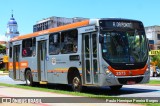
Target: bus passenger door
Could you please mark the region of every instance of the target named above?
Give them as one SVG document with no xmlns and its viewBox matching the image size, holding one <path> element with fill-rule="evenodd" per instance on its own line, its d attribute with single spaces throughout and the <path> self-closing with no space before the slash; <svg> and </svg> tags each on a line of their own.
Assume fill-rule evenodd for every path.
<svg viewBox="0 0 160 106">
<path fill-rule="evenodd" d="M 14 79 L 20 79 L 20 45 L 17 45 L 13 47 L 13 71 Z"/>
<path fill-rule="evenodd" d="M 94 33 L 89 33 L 83 34 L 83 43 L 82 41 L 83 47 L 83 73 L 85 74 L 85 78 L 82 79 L 85 79 L 85 84 L 97 84 L 98 82 L 98 75 L 99 71 L 98 60 L 98 55 L 97 51 L 98 47 L 97 44 L 98 46 L 97 41 L 98 41 L 97 38 L 97 34 L 96 32 Z"/>
<path fill-rule="evenodd" d="M 46 70 L 46 51 L 47 53 L 46 46 L 46 41 L 39 41 L 38 44 L 38 63 L 37 61 L 38 65 L 38 77 L 39 81 L 46 81 L 46 73 L 47 75 Z"/>
</svg>

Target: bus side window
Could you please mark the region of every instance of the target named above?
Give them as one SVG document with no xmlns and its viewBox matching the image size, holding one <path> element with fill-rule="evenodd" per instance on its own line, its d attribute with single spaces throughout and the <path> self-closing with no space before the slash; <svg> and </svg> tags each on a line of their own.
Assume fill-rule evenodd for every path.
<svg viewBox="0 0 160 106">
<path fill-rule="evenodd" d="M 22 56 L 25 57 L 31 57 L 32 55 L 32 38 L 28 39 L 26 39 L 22 41 Z"/>
<path fill-rule="evenodd" d="M 32 55 L 35 56 L 36 54 L 36 38 L 33 38 L 32 41 Z"/>
<path fill-rule="evenodd" d="M 75 30 L 66 31 L 61 33 L 61 39 L 62 37 L 61 42 L 61 53 L 63 54 L 72 53 L 76 53 L 77 52 L 78 38 L 78 34 L 77 30 L 73 29 Z"/>
<path fill-rule="evenodd" d="M 60 50 L 60 35 L 58 34 L 51 34 L 49 37 L 49 54 L 52 55 L 59 54 Z"/>
</svg>

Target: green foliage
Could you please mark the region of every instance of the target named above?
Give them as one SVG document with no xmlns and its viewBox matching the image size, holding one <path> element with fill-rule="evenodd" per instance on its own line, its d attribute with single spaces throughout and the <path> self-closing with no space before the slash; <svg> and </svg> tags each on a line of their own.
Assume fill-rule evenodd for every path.
<svg viewBox="0 0 160 106">
<path fill-rule="evenodd" d="M 151 61 L 154 62 L 156 62 L 156 66 L 160 67 L 160 53 L 159 55 L 155 55 L 151 57 Z"/>
<path fill-rule="evenodd" d="M 158 80 L 150 80 L 149 84 L 159 84 L 160 86 L 160 81 Z"/>
<path fill-rule="evenodd" d="M 6 47 L 2 45 L 0 45 L 0 54 L 3 53 L 1 54 L 6 54 Z"/>
<path fill-rule="evenodd" d="M 7 71 L 6 68 L 2 68 L 1 70 L 0 68 L 0 71 Z"/>
</svg>

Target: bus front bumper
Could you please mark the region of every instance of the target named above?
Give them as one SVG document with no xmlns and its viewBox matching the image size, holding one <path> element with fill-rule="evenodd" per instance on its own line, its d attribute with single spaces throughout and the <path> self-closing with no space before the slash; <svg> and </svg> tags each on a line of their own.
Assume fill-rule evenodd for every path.
<svg viewBox="0 0 160 106">
<path fill-rule="evenodd" d="M 101 84 L 105 86 L 121 85 L 128 85 L 139 84 L 148 83 L 150 79 L 150 72 L 148 71 L 146 71 L 144 75 L 132 76 L 115 76 L 111 73 L 107 75 L 105 75 L 105 80 L 103 80 Z"/>
</svg>

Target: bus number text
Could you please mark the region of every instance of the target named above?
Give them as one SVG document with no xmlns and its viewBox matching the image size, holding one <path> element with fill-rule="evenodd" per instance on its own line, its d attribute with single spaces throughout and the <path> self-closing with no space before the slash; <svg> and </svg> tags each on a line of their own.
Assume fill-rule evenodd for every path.
<svg viewBox="0 0 160 106">
<path fill-rule="evenodd" d="M 118 71 L 120 72 L 116 72 L 116 76 L 125 76 L 126 74 L 126 72 L 122 71 L 123 72 Z"/>
</svg>

